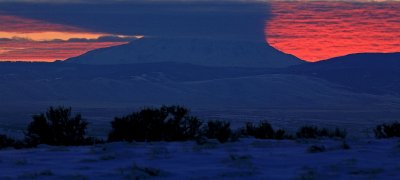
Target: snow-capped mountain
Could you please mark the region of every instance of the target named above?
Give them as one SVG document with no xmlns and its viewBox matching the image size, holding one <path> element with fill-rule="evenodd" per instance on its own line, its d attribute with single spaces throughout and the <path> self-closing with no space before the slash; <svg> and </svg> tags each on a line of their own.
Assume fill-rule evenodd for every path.
<svg viewBox="0 0 400 180">
<path fill-rule="evenodd" d="M 144 63 L 167 62 L 176 62 L 207 66 L 230 67 L 255 67 L 274 68 L 285 67 L 302 63 L 303 61 L 291 55 L 278 51 L 264 42 L 228 40 L 189 38 L 149 38 L 145 37 L 131 42 L 128 44 L 106 48 L 94 50 L 80 56 L 69 59 L 65 61 L 69 63 L 90 64 L 125 64 Z"/>
</svg>

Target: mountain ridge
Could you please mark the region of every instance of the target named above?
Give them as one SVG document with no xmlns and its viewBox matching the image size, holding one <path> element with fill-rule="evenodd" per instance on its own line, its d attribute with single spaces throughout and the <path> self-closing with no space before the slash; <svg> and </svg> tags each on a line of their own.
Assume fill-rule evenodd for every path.
<svg viewBox="0 0 400 180">
<path fill-rule="evenodd" d="M 80 56 L 74 57 L 66 60 L 65 63 L 90 64 L 104 65 L 117 64 L 155 63 L 156 62 L 172 62 L 187 63 L 205 66 L 228 67 L 253 67 L 276 68 L 280 68 L 303 63 L 305 62 L 292 55 L 287 54 L 275 49 L 264 42 L 231 40 L 190 38 L 145 38 L 135 40 L 127 44 L 106 48 L 97 49 L 86 53 Z"/>
<path fill-rule="evenodd" d="M 318 62 L 305 64 L 306 65 L 296 65 L 288 68 L 287 72 L 292 74 L 303 75 L 321 78 L 337 84 L 340 84 L 347 87 L 350 87 L 353 91 L 358 92 L 376 94 L 385 94 L 400 95 L 400 53 L 358 53 L 356 54 L 352 54 Z"/>
</svg>

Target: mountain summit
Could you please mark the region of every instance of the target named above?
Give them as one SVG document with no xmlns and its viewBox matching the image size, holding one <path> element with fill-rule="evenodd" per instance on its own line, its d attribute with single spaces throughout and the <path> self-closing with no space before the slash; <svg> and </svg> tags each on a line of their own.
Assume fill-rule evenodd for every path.
<svg viewBox="0 0 400 180">
<path fill-rule="evenodd" d="M 127 64 L 144 63 L 167 62 L 176 62 L 207 66 L 228 67 L 255 67 L 272 68 L 285 67 L 302 63 L 303 61 L 291 55 L 278 51 L 264 42 L 225 40 L 190 38 L 142 38 L 131 42 L 128 44 L 94 50 L 77 57 L 66 60 L 67 63 L 90 64 L 106 65 L 113 64 Z"/>
</svg>

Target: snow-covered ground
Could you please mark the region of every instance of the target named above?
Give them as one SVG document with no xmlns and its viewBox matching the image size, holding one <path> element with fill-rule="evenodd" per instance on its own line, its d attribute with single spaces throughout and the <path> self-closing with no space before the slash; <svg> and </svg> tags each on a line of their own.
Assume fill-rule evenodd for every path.
<svg viewBox="0 0 400 180">
<path fill-rule="evenodd" d="M 0 150 L 0 179 L 14 178 L 27 179 L 37 178 L 42 179 L 133 179 L 137 178 L 188 179 L 237 179 L 241 178 L 252 179 L 381 179 L 400 179 L 400 148 L 398 139 L 385 140 L 367 139 L 358 139 L 348 140 L 349 149 L 342 148 L 343 142 L 338 140 L 298 140 L 294 141 L 290 140 L 280 141 L 268 140 L 242 139 L 238 142 L 223 144 L 211 141 L 203 145 L 198 145 L 194 142 L 169 143 L 165 142 L 153 143 L 116 143 L 92 146 L 78 147 L 55 147 L 42 145 L 35 149 L 14 150 L 10 149 Z M 324 146 L 325 152 L 310 152 L 310 146 Z"/>
</svg>

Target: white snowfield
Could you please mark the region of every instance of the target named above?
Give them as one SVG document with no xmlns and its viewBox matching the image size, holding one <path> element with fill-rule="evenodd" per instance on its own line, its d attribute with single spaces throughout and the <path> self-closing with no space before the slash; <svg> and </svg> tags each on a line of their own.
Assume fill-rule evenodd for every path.
<svg viewBox="0 0 400 180">
<path fill-rule="evenodd" d="M 162 38 L 144 37 L 144 38 L 132 41 L 128 44 L 94 50 L 80 56 L 68 59 L 66 62 L 83 64 L 95 64 L 99 65 L 114 64 L 127 64 L 144 63 L 167 62 L 172 62 L 189 63 L 197 65 L 227 67 L 265 67 L 270 68 L 287 67 L 291 65 L 300 64 L 304 62 L 292 55 L 286 54 L 273 48 L 263 41 L 246 41 L 236 40 L 197 38 Z"/>
<path fill-rule="evenodd" d="M 0 179 L 132 179 L 400 179 L 400 147 L 397 139 L 385 140 L 370 139 L 354 140 L 347 142 L 351 149 L 344 149 L 342 140 L 299 140 L 295 141 L 289 140 L 280 141 L 272 140 L 241 139 L 241 141 L 222 144 L 212 141 L 203 145 L 198 145 L 194 142 L 124 143 L 116 143 L 92 146 L 74 147 L 56 147 L 42 145 L 34 149 L 15 150 L 11 149 L 0 150 Z M 325 151 L 321 152 L 309 150 L 311 146 L 324 146 Z"/>
</svg>

